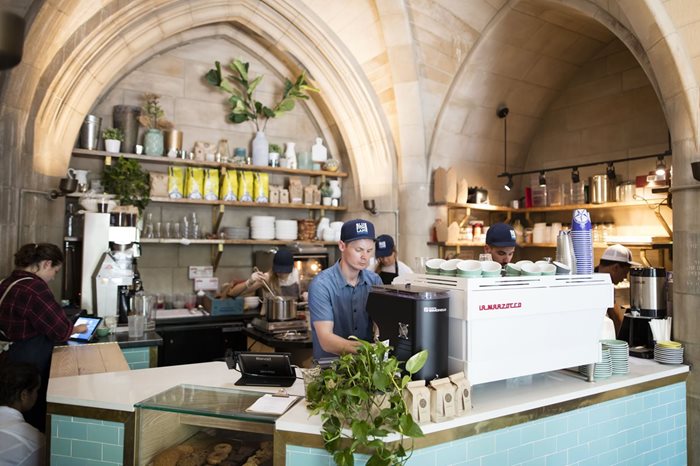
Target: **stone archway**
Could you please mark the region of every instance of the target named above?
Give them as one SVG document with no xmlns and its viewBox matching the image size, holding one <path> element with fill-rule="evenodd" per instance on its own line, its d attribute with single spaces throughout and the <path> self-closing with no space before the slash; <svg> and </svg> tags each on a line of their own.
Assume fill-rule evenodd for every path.
<svg viewBox="0 0 700 466">
<path fill-rule="evenodd" d="M 32 157 L 35 172 L 56 177 L 65 172 L 73 144 L 72 135 L 76 135 L 84 116 L 113 77 L 143 52 L 161 41 L 177 37 L 184 42 L 188 40 L 188 29 L 224 22 L 242 25 L 256 38 L 278 52 L 278 56 L 292 69 L 306 68 L 317 85 L 326 90 L 315 102 L 334 124 L 348 151 L 357 199 L 389 197 L 393 188 L 396 160 L 389 129 L 373 91 L 351 56 L 323 25 L 321 21 L 314 21 L 314 14 L 298 3 L 283 0 L 224 2 L 215 0 L 192 2 L 172 0 L 164 2 L 133 2 L 120 8 L 121 2 L 111 2 L 102 11 L 93 9 L 91 1 L 75 1 L 70 15 L 38 14 L 30 32 L 34 40 L 27 55 L 28 63 L 34 59 L 40 69 L 32 68 L 30 63 L 12 77 L 11 87 L 16 89 L 20 107 L 27 108 L 27 121 L 33 121 L 31 135 L 27 148 Z M 63 47 L 55 49 L 56 54 L 49 64 L 39 51 L 51 38 L 36 36 L 43 29 L 59 29 L 72 26 L 75 32 L 65 39 Z M 79 24 L 75 24 L 81 8 L 92 14 Z M 26 79 L 22 72 L 41 72 L 40 79 Z"/>
</svg>

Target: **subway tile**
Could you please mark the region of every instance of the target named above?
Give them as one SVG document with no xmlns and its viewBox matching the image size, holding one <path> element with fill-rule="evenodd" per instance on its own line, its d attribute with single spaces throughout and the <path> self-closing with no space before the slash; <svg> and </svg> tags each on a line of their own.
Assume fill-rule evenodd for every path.
<svg viewBox="0 0 700 466">
<path fill-rule="evenodd" d="M 112 445 L 102 444 L 102 460 L 115 463 L 122 463 L 124 459 L 123 451 L 123 447 Z"/>
<path fill-rule="evenodd" d="M 545 424 L 545 434 L 548 436 L 554 436 L 558 435 L 563 432 L 566 432 L 567 426 L 567 420 L 564 415 L 555 416 L 547 420 Z"/>
<path fill-rule="evenodd" d="M 576 463 L 585 459 L 589 456 L 589 444 L 584 444 L 568 449 L 567 452 L 567 461 L 571 464 Z"/>
<path fill-rule="evenodd" d="M 71 457 L 55 455 L 51 455 L 50 462 L 51 466 L 83 466 L 83 460 Z"/>
<path fill-rule="evenodd" d="M 644 402 L 644 409 L 649 409 L 659 405 L 660 403 L 660 397 L 658 393 L 654 392 L 647 395 L 643 398 Z"/>
<path fill-rule="evenodd" d="M 302 447 L 294 445 L 286 445 L 286 451 L 287 455 L 295 453 L 308 453 L 310 452 L 310 448 L 306 447 Z"/>
<path fill-rule="evenodd" d="M 659 451 L 657 450 L 648 450 L 650 451 L 646 451 L 643 455 L 643 458 L 644 464 L 652 464 L 660 460 Z"/>
<path fill-rule="evenodd" d="M 605 436 L 604 437 L 598 438 L 588 443 L 590 454 L 593 455 L 599 454 L 604 452 L 608 452 L 611 448 L 611 442 L 609 437 Z M 581 443 L 584 443 L 580 436 Z"/>
<path fill-rule="evenodd" d="M 684 383 L 680 383 L 673 386 L 673 392 L 675 396 L 675 399 L 680 400 L 686 400 L 687 393 L 686 390 L 686 384 Z"/>
<path fill-rule="evenodd" d="M 437 456 L 434 449 L 430 449 L 431 451 L 423 453 L 414 453 L 411 457 L 408 463 L 409 466 L 437 466 L 438 461 Z M 356 464 L 365 464 L 368 457 L 365 457 L 365 459 L 360 461 L 356 461 Z M 440 458 L 440 462 L 443 464 L 450 464 L 446 462 L 448 461 Z"/>
<path fill-rule="evenodd" d="M 80 440 L 73 440 L 72 445 L 72 455 L 77 458 L 94 459 L 101 460 L 102 456 L 102 446 L 100 443 L 84 441 Z"/>
<path fill-rule="evenodd" d="M 434 449 L 434 455 L 439 459 L 441 464 L 452 464 L 466 461 L 467 457 L 467 450 L 464 442 L 456 441 L 448 444 L 446 448 Z"/>
<path fill-rule="evenodd" d="M 452 466 L 481 466 L 481 462 L 480 459 L 474 459 L 472 460 L 458 463 Z"/>
<path fill-rule="evenodd" d="M 682 453 L 674 456 L 668 459 L 668 465 L 671 466 L 686 466 L 687 464 L 687 457 L 686 453 Z"/>
<path fill-rule="evenodd" d="M 527 461 L 533 458 L 534 454 L 533 444 L 527 444 L 513 448 L 508 451 L 508 464 L 519 464 L 523 462 Z"/>
<path fill-rule="evenodd" d="M 607 466 L 615 464 L 618 462 L 618 454 L 617 450 L 610 450 L 612 451 L 607 451 L 593 457 L 597 460 L 597 464 L 601 466 Z M 594 452 L 592 449 L 591 451 L 592 455 Z"/>
<path fill-rule="evenodd" d="M 644 408 L 644 402 L 642 398 L 638 397 L 632 397 L 631 399 L 627 400 L 626 404 L 627 414 L 633 414 L 638 412 Z"/>
<path fill-rule="evenodd" d="M 652 449 L 658 449 L 668 444 L 668 437 L 666 432 L 661 432 L 651 436 L 651 439 Z M 647 437 L 646 434 L 645 437 Z"/>
<path fill-rule="evenodd" d="M 58 421 L 58 437 L 61 438 L 74 439 L 87 440 L 87 425 L 85 424 L 63 421 Z"/>
<path fill-rule="evenodd" d="M 651 409 L 651 419 L 654 420 L 658 420 L 662 418 L 666 417 L 666 407 L 665 405 L 661 405 L 655 407 Z"/>
<path fill-rule="evenodd" d="M 675 428 L 667 432 L 668 438 L 668 442 L 671 443 L 685 440 L 686 436 L 686 431 L 685 427 L 678 427 L 680 428 Z"/>
<path fill-rule="evenodd" d="M 101 443 L 105 444 L 118 445 L 118 429 L 114 427 L 101 425 L 97 425 L 95 426 L 91 426 L 88 430 L 87 436 L 87 440 Z"/>
<path fill-rule="evenodd" d="M 627 461 L 635 456 L 635 449 L 634 444 L 628 443 L 617 449 L 617 454 L 620 461 Z"/>
<path fill-rule="evenodd" d="M 576 462 L 576 466 L 599 466 L 598 460 L 594 457 L 589 457 L 585 458 L 577 463 Z"/>
<path fill-rule="evenodd" d="M 534 454 L 541 457 L 554 453 L 557 449 L 557 445 L 556 438 L 546 438 L 539 441 L 533 442 L 533 446 Z"/>
<path fill-rule="evenodd" d="M 508 453 L 504 451 L 502 452 L 498 452 L 485 456 L 481 457 L 481 466 L 504 466 L 508 464 Z"/>
<path fill-rule="evenodd" d="M 77 417 L 73 417 L 72 420 L 73 422 L 91 425 L 103 425 L 103 421 L 102 420 L 87 418 Z"/>
<path fill-rule="evenodd" d="M 535 421 L 535 422 L 525 424 L 521 428 L 521 441 L 523 444 L 538 441 L 544 439 L 545 435 L 545 425 L 543 422 L 539 422 Z"/>
<path fill-rule="evenodd" d="M 666 432 L 672 430 L 675 426 L 675 422 L 673 417 L 666 417 L 659 420 L 659 431 L 664 432 Z"/>
<path fill-rule="evenodd" d="M 655 435 L 659 433 L 659 426 L 658 422 L 652 419 L 651 422 L 649 422 L 643 425 L 643 436 L 646 437 L 650 437 Z"/>
<path fill-rule="evenodd" d="M 572 413 L 567 417 L 567 431 L 573 431 L 578 430 L 586 427 L 590 425 L 589 418 L 589 410 L 583 409 Z"/>
<path fill-rule="evenodd" d="M 578 432 L 569 432 L 556 437 L 557 443 L 557 450 L 562 451 L 577 445 L 578 441 Z"/>
<path fill-rule="evenodd" d="M 593 441 L 598 439 L 601 437 L 598 423 L 593 425 L 589 426 L 582 429 L 578 430 L 578 439 L 580 443 L 585 443 Z"/>
<path fill-rule="evenodd" d="M 510 428 L 504 429 L 495 433 L 495 443 L 496 451 L 501 451 L 516 447 L 520 444 L 521 438 L 520 433 L 521 435 L 520 429 L 516 427 L 517 428 Z"/>
<path fill-rule="evenodd" d="M 677 454 L 686 453 L 687 449 L 687 443 L 686 445 L 685 435 L 681 440 L 671 443 L 674 445 L 675 453 Z M 669 435 L 669 442 L 671 442 L 671 438 Z"/>
<path fill-rule="evenodd" d="M 634 443 L 635 447 L 635 451 L 637 455 L 641 455 L 645 454 L 651 450 L 652 450 L 652 443 L 651 443 L 649 438 L 643 438 Z"/>
<path fill-rule="evenodd" d="M 287 462 L 288 466 L 330 466 L 330 457 L 327 455 L 318 455 L 307 453 L 306 454 L 300 453 L 294 453 L 291 457 L 287 455 Z"/>
<path fill-rule="evenodd" d="M 674 418 L 674 423 L 675 427 L 685 426 L 687 422 L 686 421 L 686 412 L 684 411 L 683 413 L 675 415 Z"/>
<path fill-rule="evenodd" d="M 678 414 L 680 414 L 684 412 L 684 403 L 680 400 L 674 400 L 674 401 L 668 404 L 667 407 L 667 415 L 670 416 L 674 416 Z"/>
<path fill-rule="evenodd" d="M 626 441 L 629 445 L 630 444 L 642 437 L 643 433 L 643 427 L 641 426 L 636 426 L 626 430 Z"/>
<path fill-rule="evenodd" d="M 488 455 L 495 452 L 495 436 L 491 434 L 483 434 L 470 439 L 467 444 L 467 459 L 472 459 Z"/>
<path fill-rule="evenodd" d="M 55 438 L 55 437 L 51 439 L 51 444 L 50 446 L 52 455 L 57 454 L 55 455 L 71 456 L 71 440 L 67 439 Z"/>
<path fill-rule="evenodd" d="M 567 451 L 562 451 L 546 456 L 545 461 L 545 466 L 563 466 L 567 464 Z"/>
</svg>

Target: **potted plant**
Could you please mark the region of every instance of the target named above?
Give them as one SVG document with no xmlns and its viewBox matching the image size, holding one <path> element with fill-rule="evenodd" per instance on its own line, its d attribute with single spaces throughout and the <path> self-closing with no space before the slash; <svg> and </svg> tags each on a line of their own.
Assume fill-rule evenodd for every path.
<svg viewBox="0 0 700 466">
<path fill-rule="evenodd" d="M 274 167 L 279 166 L 279 163 L 281 151 L 281 146 L 277 144 L 271 143 L 269 146 L 269 156 L 268 154 L 269 161 L 269 165 Z"/>
<path fill-rule="evenodd" d="M 380 342 L 373 344 L 360 340 L 357 354 L 345 354 L 308 383 L 306 388 L 308 405 L 313 414 L 320 414 L 323 424 L 321 432 L 326 450 L 331 453 L 336 464 L 343 466 L 354 465 L 353 453 L 360 451 L 371 453 L 367 465 L 403 465 L 410 457 L 414 441 L 407 448 L 404 444 L 404 437 L 414 438 L 423 436 L 422 430 L 413 419 L 403 398 L 403 391 L 415 373 L 426 363 L 428 352 L 424 350 L 412 356 L 404 365 L 406 375 L 401 376 L 402 364 L 393 356 L 389 356 L 390 347 Z M 385 443 L 382 439 L 392 432 L 400 434 L 400 442 Z"/>
<path fill-rule="evenodd" d="M 124 139 L 123 132 L 118 128 L 106 128 L 102 133 L 102 137 L 104 141 L 105 145 L 105 151 L 112 153 L 119 153 L 120 149 L 121 143 Z"/>
<path fill-rule="evenodd" d="M 127 159 L 120 157 L 110 165 L 106 165 L 102 174 L 102 182 L 106 193 L 114 194 L 119 201 L 121 205 L 133 205 L 138 207 L 140 214 L 150 201 L 150 176 L 148 172 L 142 168 L 137 160 Z"/>
<path fill-rule="evenodd" d="M 331 187 L 328 181 L 323 181 L 319 187 L 319 191 L 321 195 L 322 205 L 326 206 L 330 206 L 332 203 L 332 196 L 333 192 Z"/>
<path fill-rule="evenodd" d="M 139 123 L 147 129 L 144 135 L 144 151 L 146 155 L 163 155 L 164 147 L 163 135 L 162 131 L 173 129 L 173 124 L 164 117 L 164 111 L 160 105 L 159 99 L 159 95 L 147 92 L 144 96 L 144 103 L 141 114 L 138 118 Z"/>
<path fill-rule="evenodd" d="M 252 121 L 256 131 L 252 149 L 253 165 L 268 166 L 268 143 L 264 133 L 268 121 L 294 109 L 296 100 L 309 98 L 307 92 L 318 92 L 318 89 L 314 88 L 308 84 L 304 71 L 293 81 L 285 79 L 283 93 L 281 99 L 271 108 L 255 99 L 255 91 L 264 76 L 248 77 L 249 63 L 235 59 L 227 66 L 232 74 L 227 76 L 223 75 L 220 62 L 216 60 L 214 69 L 210 69 L 205 76 L 208 83 L 230 94 L 229 101 L 231 108 L 231 112 L 227 117 L 228 121 L 237 124 L 247 121 Z"/>
</svg>

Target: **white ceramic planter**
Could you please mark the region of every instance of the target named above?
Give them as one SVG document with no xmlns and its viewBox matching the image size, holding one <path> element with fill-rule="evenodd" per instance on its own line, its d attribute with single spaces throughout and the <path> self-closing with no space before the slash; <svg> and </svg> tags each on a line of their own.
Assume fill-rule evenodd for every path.
<svg viewBox="0 0 700 466">
<path fill-rule="evenodd" d="M 121 141 L 112 139 L 106 139 L 104 142 L 106 151 L 112 153 L 119 153 L 120 151 Z"/>
</svg>

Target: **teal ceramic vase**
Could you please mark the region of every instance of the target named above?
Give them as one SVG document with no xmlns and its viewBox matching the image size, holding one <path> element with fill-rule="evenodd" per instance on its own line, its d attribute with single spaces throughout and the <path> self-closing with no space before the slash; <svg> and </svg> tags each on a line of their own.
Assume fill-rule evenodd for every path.
<svg viewBox="0 0 700 466">
<path fill-rule="evenodd" d="M 144 135 L 144 152 L 146 155 L 157 156 L 162 156 L 164 148 L 164 139 L 162 131 L 158 129 L 148 129 Z"/>
</svg>

